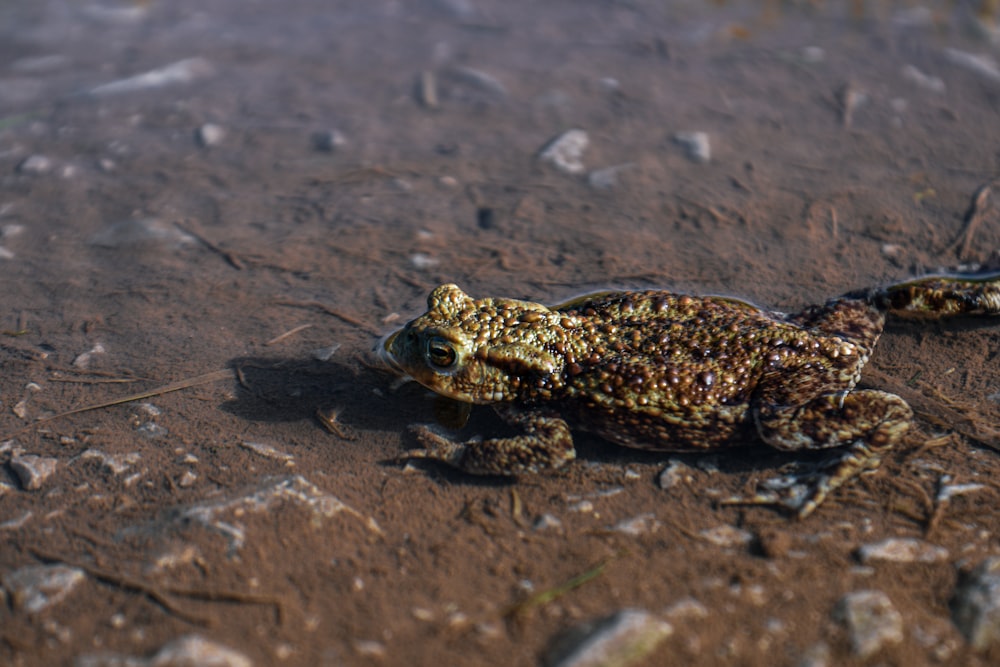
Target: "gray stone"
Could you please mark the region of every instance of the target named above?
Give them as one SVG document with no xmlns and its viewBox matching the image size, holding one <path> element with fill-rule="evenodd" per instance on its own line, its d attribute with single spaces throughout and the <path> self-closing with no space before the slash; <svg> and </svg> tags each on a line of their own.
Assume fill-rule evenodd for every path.
<svg viewBox="0 0 1000 667">
<path fill-rule="evenodd" d="M 30 155 L 18 164 L 16 170 L 21 174 L 40 175 L 48 173 L 53 169 L 54 165 L 53 160 L 43 155 Z"/>
<path fill-rule="evenodd" d="M 62 601 L 85 577 L 83 570 L 63 565 L 53 564 L 27 566 L 6 574 L 3 578 L 3 585 L 12 599 L 15 609 L 23 610 L 29 613 L 36 613 Z"/>
<path fill-rule="evenodd" d="M 195 137 L 198 144 L 204 147 L 212 147 L 221 144 L 225 137 L 225 129 L 219 125 L 211 123 L 207 123 L 196 129 Z"/>
<path fill-rule="evenodd" d="M 23 488 L 27 490 L 38 490 L 47 479 L 56 472 L 58 459 L 28 454 L 17 454 L 10 461 L 11 468 L 20 481 Z"/>
<path fill-rule="evenodd" d="M 539 154 L 539 159 L 552 164 L 559 170 L 569 174 L 579 174 L 585 172 L 585 167 L 582 161 L 582 156 L 589 143 L 589 135 L 582 129 L 571 129 L 560 135 L 545 145 Z"/>
<path fill-rule="evenodd" d="M 673 137 L 674 142 L 678 144 L 684 148 L 689 158 L 694 161 L 700 163 L 708 163 L 711 157 L 711 151 L 709 135 L 705 132 L 701 131 L 695 131 L 691 132 L 682 132 L 676 133 Z"/>
<path fill-rule="evenodd" d="M 317 150 L 325 152 L 334 152 L 348 143 L 345 135 L 339 131 L 334 129 L 315 132 L 312 136 L 313 147 Z"/>
<path fill-rule="evenodd" d="M 915 562 L 931 563 L 946 561 L 949 556 L 949 550 L 915 538 L 888 538 L 879 542 L 862 545 L 858 550 L 858 558 L 865 564 L 875 561 L 904 562 L 906 563 Z"/>
<path fill-rule="evenodd" d="M 898 644 L 903 641 L 903 622 L 901 614 L 896 610 L 888 596 L 879 591 L 863 590 L 847 594 L 840 600 L 835 611 L 835 616 L 846 624 L 853 652 L 864 660 L 872 656 L 885 647 Z"/>
<path fill-rule="evenodd" d="M 173 225 L 169 225 L 157 219 L 150 218 L 123 221 L 109 225 L 91 238 L 90 243 L 96 246 L 110 248 L 117 248 L 161 244 L 167 244 L 177 246 L 197 243 L 196 239 Z"/>
<path fill-rule="evenodd" d="M 202 58 L 196 57 L 178 61 L 157 69 L 152 70 L 127 78 L 114 81 L 94 87 L 90 90 L 90 94 L 101 96 L 133 92 L 174 85 L 189 83 L 211 75 L 214 69 L 208 61 Z"/>
<path fill-rule="evenodd" d="M 992 556 L 982 563 L 957 587 L 953 600 L 952 609 L 954 622 L 972 647 L 979 652 L 1000 645 L 1000 557 Z"/>
<path fill-rule="evenodd" d="M 622 667 L 636 663 L 651 652 L 664 640 L 673 634 L 673 628 L 670 623 L 641 609 L 625 609 L 589 627 L 580 628 L 555 649 L 553 659 L 548 663 L 553 667 Z"/>
</svg>

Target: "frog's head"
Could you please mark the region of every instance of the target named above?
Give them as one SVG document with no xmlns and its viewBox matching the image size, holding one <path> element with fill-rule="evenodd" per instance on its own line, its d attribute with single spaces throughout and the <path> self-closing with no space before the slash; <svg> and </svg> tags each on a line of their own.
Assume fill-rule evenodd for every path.
<svg viewBox="0 0 1000 667">
<path fill-rule="evenodd" d="M 487 403 L 515 400 L 524 384 L 548 377 L 558 370 L 559 363 L 547 344 L 558 326 L 559 316 L 542 305 L 511 299 L 472 299 L 454 284 L 437 287 L 428 298 L 428 311 L 385 339 L 380 346 L 381 356 L 394 368 L 435 392 L 456 400 L 475 403 Z"/>
</svg>

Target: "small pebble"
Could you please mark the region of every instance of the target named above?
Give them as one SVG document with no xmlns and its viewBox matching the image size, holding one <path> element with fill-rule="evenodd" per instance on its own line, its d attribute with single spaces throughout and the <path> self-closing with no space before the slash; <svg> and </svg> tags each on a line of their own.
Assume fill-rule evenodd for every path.
<svg viewBox="0 0 1000 667">
<path fill-rule="evenodd" d="M 930 76 L 925 74 L 913 65 L 905 65 L 901 71 L 903 78 L 929 91 L 942 94 L 947 90 L 944 81 L 938 77 Z"/>
<path fill-rule="evenodd" d="M 28 454 L 20 454 L 12 457 L 9 463 L 12 470 L 17 476 L 23 488 L 27 490 L 38 490 L 47 479 L 56 472 L 58 459 Z"/>
<path fill-rule="evenodd" d="M 372 640 L 354 640 L 352 643 L 355 651 L 359 656 L 367 658 L 384 658 L 386 653 L 385 645 L 379 642 Z"/>
<path fill-rule="evenodd" d="M 660 488 L 665 490 L 670 489 L 680 483 L 690 483 L 692 479 L 691 473 L 694 472 L 692 468 L 684 463 L 676 459 L 672 459 L 664 470 L 660 474 L 658 478 L 658 484 Z"/>
<path fill-rule="evenodd" d="M 17 165 L 16 170 L 19 173 L 33 175 L 40 175 L 48 173 L 54 168 L 54 161 L 43 155 L 36 154 L 26 158 Z"/>
<path fill-rule="evenodd" d="M 551 514 L 546 513 L 539 516 L 535 521 L 533 525 L 534 530 L 539 531 L 557 529 L 561 529 L 563 524 L 558 518 Z"/>
<path fill-rule="evenodd" d="M 188 488 L 194 485 L 198 478 L 197 474 L 192 471 L 188 470 L 183 473 L 176 484 L 181 488 Z"/>
<path fill-rule="evenodd" d="M 753 535 L 746 531 L 727 524 L 700 531 L 699 535 L 706 540 L 714 545 L 727 548 L 746 545 L 753 539 Z"/>
<path fill-rule="evenodd" d="M 198 144 L 204 147 L 210 147 L 218 145 L 224 140 L 226 132 L 223 127 L 216 124 L 209 123 L 203 125 L 196 130 L 196 140 Z"/>
<path fill-rule="evenodd" d="M 244 441 L 239 444 L 244 448 L 254 452 L 264 457 L 281 461 L 290 461 L 294 459 L 294 456 L 290 454 L 277 449 L 270 445 L 262 443 L 248 441 Z"/>
<path fill-rule="evenodd" d="M 888 596 L 879 591 L 863 590 L 847 594 L 840 600 L 835 611 L 835 617 L 846 624 L 853 652 L 863 660 L 876 654 L 883 648 L 901 643 L 903 639 L 903 622 L 901 614 L 896 610 Z"/>
<path fill-rule="evenodd" d="M 347 145 L 347 140 L 345 135 L 341 131 L 334 129 L 315 132 L 312 136 L 312 142 L 315 149 L 324 152 L 333 152 Z"/>
<path fill-rule="evenodd" d="M 336 343 L 327 347 L 317 349 L 312 351 L 311 354 L 312 358 L 318 361 L 328 361 L 337 351 L 341 347 L 341 343 Z"/>
<path fill-rule="evenodd" d="M 90 243 L 95 246 L 109 248 L 119 248 L 163 244 L 170 244 L 176 247 L 198 243 L 195 238 L 182 231 L 175 225 L 169 225 L 157 219 L 147 218 L 141 219 L 128 220 L 112 224 L 96 234 L 91 238 Z"/>
<path fill-rule="evenodd" d="M 944 55 L 949 62 L 979 75 L 989 80 L 1000 83 L 1000 69 L 992 57 L 975 54 L 950 48 L 944 49 Z"/>
<path fill-rule="evenodd" d="M 460 66 L 451 68 L 447 71 L 448 77 L 455 82 L 484 93 L 497 100 L 501 100 L 507 97 L 507 90 L 501 81 L 494 76 L 483 71 L 470 67 Z"/>
<path fill-rule="evenodd" d="M 147 658 L 117 654 L 95 654 L 79 656 L 74 662 L 75 667 L 120 667 L 124 666 L 147 667 L 253 667 L 253 661 L 243 654 L 224 645 L 197 635 L 187 635 L 171 641 L 161 647 L 159 651 Z"/>
<path fill-rule="evenodd" d="M 211 75 L 214 69 L 206 59 L 196 57 L 183 60 L 127 78 L 114 81 L 94 87 L 90 90 L 90 94 L 99 96 L 132 92 L 171 85 L 188 83 Z"/>
<path fill-rule="evenodd" d="M 410 262 L 413 267 L 421 270 L 431 268 L 439 264 L 439 260 L 436 258 L 424 253 L 416 253 L 410 256 Z"/>
<path fill-rule="evenodd" d="M 806 46 L 801 51 L 801 56 L 803 61 L 808 64 L 817 64 L 823 62 L 825 58 L 825 52 L 823 48 L 815 46 Z"/>
<path fill-rule="evenodd" d="M 693 161 L 699 163 L 706 163 L 710 161 L 711 155 L 710 139 L 708 133 L 701 131 L 695 131 L 691 132 L 680 132 L 673 135 L 673 141 L 684 148 L 689 158 Z"/>
<path fill-rule="evenodd" d="M 545 145 L 539 154 L 539 159 L 552 164 L 558 169 L 569 174 L 579 174 L 585 172 L 585 167 L 582 161 L 583 154 L 589 144 L 589 136 L 584 130 L 576 129 L 571 129 L 560 135 Z"/>
<path fill-rule="evenodd" d="M 913 538 L 889 538 L 876 543 L 865 544 L 858 548 L 857 556 L 862 563 L 869 563 L 875 561 L 882 561 L 906 563 L 916 562 L 929 563 L 946 561 L 950 555 L 947 549 Z"/>
<path fill-rule="evenodd" d="M 26 566 L 5 574 L 3 578 L 3 586 L 10 596 L 14 608 L 34 614 L 62 601 L 85 579 L 85 573 L 80 569 L 63 565 L 54 564 Z"/>
<path fill-rule="evenodd" d="M 629 519 L 626 519 L 610 527 L 609 530 L 632 536 L 637 536 L 649 533 L 658 529 L 662 524 L 656 520 L 655 515 L 651 513 L 645 513 Z"/>
</svg>

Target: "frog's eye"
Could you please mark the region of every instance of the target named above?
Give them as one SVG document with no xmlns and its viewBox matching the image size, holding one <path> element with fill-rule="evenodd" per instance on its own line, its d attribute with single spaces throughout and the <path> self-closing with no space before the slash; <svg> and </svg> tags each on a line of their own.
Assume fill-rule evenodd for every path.
<svg viewBox="0 0 1000 667">
<path fill-rule="evenodd" d="M 457 359 L 457 354 L 453 344 L 446 339 L 440 336 L 433 336 L 427 339 L 426 350 L 426 358 L 432 366 L 440 370 L 445 370 L 451 368 L 455 363 Z"/>
</svg>

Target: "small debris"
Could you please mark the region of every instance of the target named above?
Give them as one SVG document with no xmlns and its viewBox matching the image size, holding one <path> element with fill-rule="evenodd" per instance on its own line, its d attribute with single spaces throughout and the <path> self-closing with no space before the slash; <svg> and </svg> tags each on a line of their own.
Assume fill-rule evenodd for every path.
<svg viewBox="0 0 1000 667">
<path fill-rule="evenodd" d="M 182 60 L 154 70 L 94 87 L 89 92 L 93 95 L 108 95 L 145 90 L 167 86 L 189 83 L 211 75 L 214 69 L 206 59 L 196 57 Z"/>
<path fill-rule="evenodd" d="M 563 524 L 556 516 L 547 513 L 539 516 L 535 521 L 532 527 L 536 531 L 551 530 L 555 529 L 556 530 L 561 529 Z"/>
<path fill-rule="evenodd" d="M 187 635 L 167 643 L 155 654 L 147 658 L 143 658 L 118 654 L 98 654 L 79 656 L 75 663 L 75 667 L 184 667 L 190 666 L 211 667 L 252 667 L 253 663 L 247 656 L 222 644 L 204 638 L 198 635 Z"/>
<path fill-rule="evenodd" d="M 955 624 L 975 650 L 982 651 L 1000 646 L 1000 557 L 994 556 L 986 559 L 958 586 L 952 601 L 952 613 Z"/>
<path fill-rule="evenodd" d="M 27 157 L 17 165 L 16 170 L 18 173 L 32 175 L 41 175 L 51 172 L 54 166 L 54 161 L 46 156 L 36 154 Z"/>
<path fill-rule="evenodd" d="M 294 456 L 285 452 L 279 450 L 267 444 L 247 441 L 244 441 L 239 444 L 244 448 L 254 452 L 264 457 L 281 461 L 290 461 L 294 459 Z"/>
<path fill-rule="evenodd" d="M 670 489 L 680 483 L 690 484 L 692 480 L 692 468 L 678 459 L 670 459 L 668 465 L 660 474 L 658 478 L 658 484 L 660 488 L 665 490 Z"/>
<path fill-rule="evenodd" d="M 609 527 L 609 530 L 632 536 L 637 536 L 649 533 L 655 531 L 662 525 L 655 517 L 654 513 L 645 513 L 632 518 L 621 521 L 613 526 Z"/>
<path fill-rule="evenodd" d="M 955 49 L 945 48 L 944 53 L 947 60 L 953 64 L 970 71 L 994 82 L 1000 83 L 1000 68 L 992 57 L 985 55 L 979 55 Z"/>
<path fill-rule="evenodd" d="M 38 490 L 47 479 L 56 472 L 58 460 L 54 458 L 44 457 L 31 454 L 17 454 L 11 458 L 9 465 L 18 478 L 24 490 Z"/>
<path fill-rule="evenodd" d="M 700 531 L 699 535 L 706 540 L 714 545 L 726 548 L 733 547 L 748 545 L 754 537 L 750 532 L 725 524 L 713 528 Z"/>
<path fill-rule="evenodd" d="M 11 598 L 14 608 L 31 613 L 37 613 L 63 600 L 85 577 L 85 573 L 80 569 L 58 564 L 36 565 L 23 567 L 3 576 L 3 586 Z"/>
<path fill-rule="evenodd" d="M 197 238 L 183 231 L 175 225 L 168 225 L 157 219 L 151 218 L 122 221 L 110 225 L 92 237 L 90 243 L 96 247 L 117 248 L 169 243 L 177 247 L 198 243 Z"/>
<path fill-rule="evenodd" d="M 335 344 L 322 348 L 311 351 L 311 355 L 313 359 L 324 362 L 332 358 L 337 351 L 341 347 L 341 343 L 335 343 Z"/>
<path fill-rule="evenodd" d="M 212 147 L 220 144 L 225 137 L 226 131 L 222 126 L 211 123 L 207 123 L 198 128 L 195 133 L 195 138 L 198 144 L 204 147 Z"/>
<path fill-rule="evenodd" d="M 335 129 L 314 132 L 312 136 L 313 147 L 319 151 L 332 153 L 347 145 L 347 138 L 343 133 Z"/>
<path fill-rule="evenodd" d="M 386 650 L 385 645 L 380 642 L 372 640 L 354 640 L 352 644 L 355 651 L 359 656 L 367 658 L 384 658 L 386 654 Z"/>
<path fill-rule="evenodd" d="M 15 530 L 26 524 L 33 516 L 33 512 L 29 511 L 25 511 L 21 515 L 0 523 L 0 530 Z M 8 485 L 4 484 L 3 488 L 9 488 Z"/>
<path fill-rule="evenodd" d="M 112 455 L 97 449 L 87 449 L 75 458 L 85 460 L 96 459 L 100 461 L 107 470 L 116 475 L 121 474 L 129 470 L 131 466 L 137 463 L 141 460 L 141 455 L 138 451 L 123 455 Z"/>
<path fill-rule="evenodd" d="M 471 67 L 460 66 L 448 69 L 446 73 L 450 80 L 485 94 L 497 101 L 505 99 L 509 93 L 501 81 L 494 76 L 485 72 Z"/>
<path fill-rule="evenodd" d="M 899 644 L 903 639 L 903 622 L 901 614 L 896 610 L 888 596 L 879 591 L 863 590 L 847 594 L 840 600 L 835 611 L 835 617 L 846 624 L 852 648 L 855 654 L 864 660 L 874 655 L 884 647 Z"/>
<path fill-rule="evenodd" d="M 812 645 L 805 650 L 796 664 L 800 667 L 829 667 L 832 663 L 832 653 L 830 647 L 826 642 L 821 641 Z"/>
<path fill-rule="evenodd" d="M 599 189 L 607 189 L 612 187 L 618 183 L 618 175 L 634 167 L 635 163 L 625 163 L 627 164 L 618 165 L 604 168 L 593 171 L 588 175 L 588 182 L 590 186 Z"/>
<path fill-rule="evenodd" d="M 681 132 L 674 134 L 672 138 L 674 142 L 684 148 L 689 158 L 693 161 L 699 163 L 709 163 L 711 155 L 710 139 L 708 133 L 701 131 L 693 131 L 689 132 Z"/>
<path fill-rule="evenodd" d="M 0 245 L 0 259 L 6 260 L 10 260 L 14 259 L 16 255 L 12 251 Z"/>
<path fill-rule="evenodd" d="M 941 78 L 927 75 L 912 65 L 905 65 L 901 72 L 903 78 L 915 84 L 920 87 L 935 93 L 942 94 L 947 90 L 944 82 Z"/>
<path fill-rule="evenodd" d="M 23 399 L 10 408 L 15 416 L 21 419 L 25 419 L 27 416 L 27 399 Z"/>
<path fill-rule="evenodd" d="M 553 667 L 623 667 L 639 662 L 664 640 L 673 634 L 673 627 L 667 622 L 642 609 L 625 609 L 595 624 L 577 629 L 572 635 L 553 650 L 553 657 L 547 662 Z"/>
<path fill-rule="evenodd" d="M 413 267 L 420 270 L 424 270 L 439 265 L 439 259 L 425 253 L 415 253 L 410 256 L 409 261 Z"/>
<path fill-rule="evenodd" d="M 884 561 L 906 563 L 918 562 L 929 563 L 946 561 L 949 556 L 948 549 L 914 538 L 889 538 L 879 542 L 866 544 L 859 547 L 857 554 L 860 561 L 866 564 L 875 561 Z"/>
<path fill-rule="evenodd" d="M 868 95 L 849 83 L 842 87 L 837 96 L 841 107 L 841 120 L 843 127 L 848 128 L 852 127 L 854 115 L 857 109 L 865 103 L 868 99 Z"/>
<path fill-rule="evenodd" d="M 436 109 L 439 105 L 439 100 L 437 86 L 437 78 L 433 72 L 425 70 L 420 73 L 417 83 L 417 97 L 420 104 L 429 109 Z"/>
<path fill-rule="evenodd" d="M 94 356 L 104 354 L 106 351 L 101 343 L 96 343 L 91 349 L 80 354 L 73 360 L 72 365 L 77 368 L 84 369 L 89 368 Z"/>
<path fill-rule="evenodd" d="M 563 172 L 570 174 L 579 174 L 585 172 L 585 167 L 582 161 L 583 154 L 589 144 L 589 135 L 582 129 L 571 129 L 558 136 L 543 147 L 539 154 L 539 159 L 550 163 Z"/>
<path fill-rule="evenodd" d="M 195 484 L 198 478 L 197 474 L 190 470 L 186 470 L 178 480 L 177 485 L 181 488 L 189 488 Z"/>
<path fill-rule="evenodd" d="M 708 609 L 703 603 L 692 597 L 687 597 L 678 601 L 665 610 L 664 614 L 669 618 L 674 620 L 679 619 L 704 619 L 709 617 L 710 613 Z"/>
</svg>

